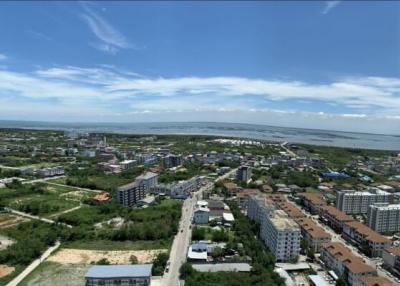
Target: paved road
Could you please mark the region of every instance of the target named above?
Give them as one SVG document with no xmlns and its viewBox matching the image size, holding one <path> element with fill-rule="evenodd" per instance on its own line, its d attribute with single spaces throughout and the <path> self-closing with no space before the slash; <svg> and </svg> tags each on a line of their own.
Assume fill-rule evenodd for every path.
<svg viewBox="0 0 400 286">
<path fill-rule="evenodd" d="M 322 224 L 318 219 L 318 215 L 315 215 L 311 216 L 315 223 L 316 223 L 331 235 L 331 241 L 334 242 L 340 242 L 343 244 L 352 251 L 353 254 L 363 259 L 367 265 L 371 266 L 372 267 L 377 270 L 378 275 L 384 277 L 388 279 L 394 283 L 394 285 L 397 285 L 398 283 L 394 281 L 394 279 L 387 275 L 388 274 L 384 271 L 383 271 L 377 267 L 379 262 L 381 262 L 381 259 L 372 259 L 360 253 L 360 251 L 355 247 L 342 238 L 340 234 L 338 234 L 331 229 L 331 228 L 326 225 Z M 300 208 L 302 212 L 308 216 L 310 216 L 310 213 L 301 208 Z"/>
<path fill-rule="evenodd" d="M 56 217 L 61 215 L 67 213 L 80 209 L 82 206 L 82 204 L 81 204 L 78 206 L 74 207 L 70 209 L 65 210 L 58 213 L 56 213 L 48 217 Z"/>
<path fill-rule="evenodd" d="M 165 273 L 162 279 L 161 285 L 166 286 L 176 286 L 180 285 L 179 276 L 179 271 L 181 266 L 186 260 L 186 256 L 190 241 L 191 237 L 191 224 L 194 208 L 198 199 L 201 199 L 201 195 L 204 190 L 202 187 L 201 189 L 193 194 L 192 198 L 189 198 L 184 201 L 182 209 L 182 215 L 179 226 L 179 230 L 177 234 L 174 239 L 170 253 L 170 262 L 169 271 Z"/>
<path fill-rule="evenodd" d="M 297 154 L 296 154 L 292 151 L 286 147 L 286 144 L 289 142 L 283 142 L 280 146 L 288 153 L 292 156 L 296 158 L 297 156 Z"/>
<path fill-rule="evenodd" d="M 105 191 L 99 190 L 91 189 L 79 187 L 73 186 L 62 184 L 50 182 L 46 182 L 47 184 L 52 185 L 59 186 L 67 188 L 69 188 L 77 190 L 85 191 L 89 192 L 98 193 L 104 192 Z"/>
<path fill-rule="evenodd" d="M 6 207 L 5 210 L 17 215 L 25 217 L 32 219 L 39 220 L 48 223 L 52 224 L 57 223 L 53 220 L 49 219 L 33 215 L 19 211 L 15 210 L 11 208 Z M 72 228 L 72 226 L 64 223 L 60 223 L 63 225 L 67 227 Z"/>
<path fill-rule="evenodd" d="M 58 240 L 55 245 L 47 249 L 41 256 L 41 257 L 35 260 L 17 276 L 5 286 L 16 286 L 20 283 L 33 271 L 39 266 L 41 262 L 42 262 L 50 256 L 52 252 L 53 252 L 57 249 L 58 249 L 61 244 Z"/>
<path fill-rule="evenodd" d="M 59 175 L 61 176 L 49 177 L 38 179 L 37 179 L 26 181 L 22 181 L 22 184 L 29 184 L 41 182 L 45 182 L 50 183 L 46 181 L 51 180 L 53 180 L 61 178 L 63 178 L 66 176 L 64 175 Z"/>
</svg>

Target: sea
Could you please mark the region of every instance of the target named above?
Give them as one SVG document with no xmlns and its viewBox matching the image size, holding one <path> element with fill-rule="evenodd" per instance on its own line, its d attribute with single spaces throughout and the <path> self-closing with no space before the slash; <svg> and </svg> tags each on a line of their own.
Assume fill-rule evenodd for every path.
<svg viewBox="0 0 400 286">
<path fill-rule="evenodd" d="M 128 134 L 161 135 L 208 135 L 226 137 L 257 139 L 265 140 L 269 141 L 328 146 L 387 150 L 400 151 L 400 135 L 391 135 L 360 133 L 312 129 L 281 127 L 253 124 L 205 122 L 166 122 L 132 123 L 69 123 L 47 122 L 25 121 L 0 121 L 0 128 L 17 128 L 58 130 L 84 132 L 104 132 Z"/>
</svg>

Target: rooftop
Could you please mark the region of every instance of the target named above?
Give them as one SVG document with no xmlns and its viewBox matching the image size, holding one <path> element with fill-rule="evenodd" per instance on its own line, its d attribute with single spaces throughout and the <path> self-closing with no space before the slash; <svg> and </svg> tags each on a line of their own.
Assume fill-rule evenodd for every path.
<svg viewBox="0 0 400 286">
<path fill-rule="evenodd" d="M 342 243 L 338 242 L 330 242 L 322 244 L 322 249 L 326 249 L 330 254 L 332 256 L 338 261 L 342 262 L 348 268 L 351 273 L 357 273 L 376 272 L 376 270 L 370 266 L 364 263 L 360 257 L 356 256 L 346 247 Z"/>
<path fill-rule="evenodd" d="M 363 285 L 368 286 L 392 286 L 394 285 L 391 281 L 386 278 L 382 277 L 364 277 L 366 278 L 362 278 Z"/>
<path fill-rule="evenodd" d="M 364 236 L 369 240 L 374 242 L 378 242 L 383 243 L 390 242 L 390 240 L 389 240 L 380 234 L 376 232 L 367 226 L 357 221 L 350 221 L 352 222 L 347 222 L 346 225 L 354 229 L 359 233 Z"/>
<path fill-rule="evenodd" d="M 90 267 L 88 271 L 85 276 L 85 278 L 111 278 L 134 277 L 150 277 L 153 264 L 139 264 L 137 265 L 97 265 Z"/>
<path fill-rule="evenodd" d="M 354 219 L 348 215 L 332 206 L 325 206 L 321 207 L 321 210 L 327 213 L 339 221 L 346 222 L 354 221 Z"/>
<path fill-rule="evenodd" d="M 330 234 L 326 232 L 323 228 L 316 224 L 312 219 L 306 218 L 300 218 L 295 220 L 311 237 L 316 238 L 330 238 L 331 236 Z"/>
<path fill-rule="evenodd" d="M 250 272 L 251 268 L 251 266 L 247 263 L 218 263 L 214 264 L 193 264 L 193 268 L 198 271 L 201 272 L 217 272 L 221 271 L 232 272 Z"/>
</svg>

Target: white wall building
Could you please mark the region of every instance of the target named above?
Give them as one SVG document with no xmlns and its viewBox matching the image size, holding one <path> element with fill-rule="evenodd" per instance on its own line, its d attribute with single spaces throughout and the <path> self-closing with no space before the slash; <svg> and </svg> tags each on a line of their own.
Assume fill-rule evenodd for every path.
<svg viewBox="0 0 400 286">
<path fill-rule="evenodd" d="M 301 231 L 299 225 L 294 220 L 289 218 L 285 212 L 281 210 L 276 210 L 272 203 L 267 200 L 262 196 L 251 195 L 249 198 L 247 216 L 251 219 L 261 223 L 260 232 L 260 236 L 264 243 L 274 254 L 278 262 L 279 261 L 287 261 L 298 256 L 300 249 Z"/>
<path fill-rule="evenodd" d="M 367 214 L 369 206 L 375 203 L 388 203 L 392 201 L 393 195 L 385 191 L 375 188 L 371 188 L 367 191 L 356 191 L 350 190 L 338 191 L 337 196 L 336 207 L 341 211 L 347 214 Z"/>
<path fill-rule="evenodd" d="M 378 203 L 369 206 L 368 211 L 368 226 L 377 232 L 382 233 L 391 232 L 395 232 L 400 231 L 400 204 Z"/>
</svg>

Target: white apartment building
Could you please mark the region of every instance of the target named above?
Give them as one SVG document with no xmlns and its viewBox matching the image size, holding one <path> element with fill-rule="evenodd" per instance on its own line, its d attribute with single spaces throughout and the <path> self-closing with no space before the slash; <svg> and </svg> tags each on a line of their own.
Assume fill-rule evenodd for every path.
<svg viewBox="0 0 400 286">
<path fill-rule="evenodd" d="M 369 206 L 368 211 L 368 226 L 374 230 L 379 233 L 394 232 L 400 231 L 400 204 L 378 203 Z"/>
<path fill-rule="evenodd" d="M 282 210 L 278 210 L 271 212 L 267 219 L 261 222 L 261 226 L 260 237 L 264 242 L 266 246 L 270 249 L 275 256 L 277 261 L 287 261 L 298 256 L 300 251 L 301 230 L 298 224 L 294 220 L 289 218 L 286 213 Z"/>
<path fill-rule="evenodd" d="M 392 201 L 393 195 L 385 191 L 375 188 L 371 188 L 367 191 L 358 191 L 348 190 L 338 191 L 337 196 L 336 207 L 341 211 L 347 214 L 367 214 L 369 206 L 375 203 L 388 203 Z"/>
<path fill-rule="evenodd" d="M 262 196 L 251 195 L 249 198 L 247 216 L 251 219 L 261 223 L 260 232 L 260 236 L 264 243 L 274 254 L 277 261 L 287 261 L 299 255 L 300 248 L 301 232 L 299 225 L 294 220 L 289 218 L 287 214 L 282 210 L 276 210 L 272 203 Z"/>
</svg>

